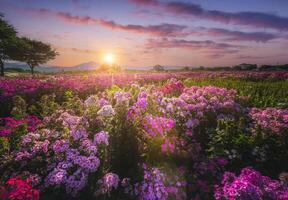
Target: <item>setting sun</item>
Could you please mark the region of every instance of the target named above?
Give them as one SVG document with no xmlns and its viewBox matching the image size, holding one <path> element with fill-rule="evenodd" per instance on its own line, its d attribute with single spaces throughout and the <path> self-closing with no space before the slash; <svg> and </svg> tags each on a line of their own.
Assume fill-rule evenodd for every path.
<svg viewBox="0 0 288 200">
<path fill-rule="evenodd" d="M 114 55 L 110 53 L 106 53 L 108 54 L 105 54 L 104 58 L 104 62 L 108 64 L 113 64 L 115 59 L 114 60 Z"/>
</svg>

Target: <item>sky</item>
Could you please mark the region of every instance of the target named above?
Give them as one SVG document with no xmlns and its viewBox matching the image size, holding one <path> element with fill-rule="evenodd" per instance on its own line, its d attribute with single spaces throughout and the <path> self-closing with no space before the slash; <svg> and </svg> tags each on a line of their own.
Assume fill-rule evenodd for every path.
<svg viewBox="0 0 288 200">
<path fill-rule="evenodd" d="M 61 55 L 47 64 L 66 67 L 73 66 L 81 63 L 93 61 L 101 64 L 106 54 L 113 54 L 116 63 L 122 66 L 139 68 L 159 64 L 165 66 L 228 66 L 243 63 L 270 64 L 281 64 L 288 63 L 288 0 L 282 0 L 12 0 L 0 0 L 0 11 L 5 17 L 17 30 L 20 35 L 43 41 L 52 45 Z"/>
</svg>

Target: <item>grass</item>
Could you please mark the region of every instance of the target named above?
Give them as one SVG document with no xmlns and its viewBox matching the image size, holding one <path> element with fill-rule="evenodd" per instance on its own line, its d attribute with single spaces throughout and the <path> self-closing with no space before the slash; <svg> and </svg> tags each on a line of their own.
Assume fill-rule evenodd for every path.
<svg viewBox="0 0 288 200">
<path fill-rule="evenodd" d="M 239 95 L 249 97 L 248 105 L 255 107 L 271 107 L 288 108 L 288 80 L 262 79 L 258 79 L 236 78 L 192 78 L 184 81 L 186 86 L 206 86 L 210 85 L 232 89 L 236 89 L 238 91 Z"/>
</svg>

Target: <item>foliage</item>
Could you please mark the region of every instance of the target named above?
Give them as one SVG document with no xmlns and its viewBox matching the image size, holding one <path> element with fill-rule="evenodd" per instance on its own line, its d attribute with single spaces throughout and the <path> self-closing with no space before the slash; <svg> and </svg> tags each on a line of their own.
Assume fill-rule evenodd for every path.
<svg viewBox="0 0 288 200">
<path fill-rule="evenodd" d="M 1 76 L 4 76 L 4 60 L 13 59 L 14 54 L 12 50 L 16 45 L 16 33 L 17 33 L 14 27 L 7 22 L 4 18 L 3 15 L 0 14 L 0 62 L 1 72 Z"/>
<path fill-rule="evenodd" d="M 275 100 L 286 92 L 274 93 L 274 89 L 283 86 L 277 85 L 281 80 L 264 79 L 255 74 L 255 79 L 233 78 L 216 78 L 212 81 L 204 77 L 196 79 L 185 79 L 189 74 L 175 74 L 171 78 L 166 74 L 147 74 L 115 75 L 115 79 L 120 80 L 114 86 L 110 75 L 53 77 L 42 80 L 34 79 L 34 92 L 24 91 L 27 86 L 15 87 L 3 87 L 7 95 L 6 100 L 13 98 L 8 116 L 1 119 L 0 129 L 1 133 L 0 141 L 1 161 L 0 168 L 1 182 L 5 183 L 13 177 L 20 177 L 27 172 L 38 177 L 38 182 L 30 187 L 29 191 L 39 190 L 42 199 L 140 199 L 144 200 L 185 199 L 270 199 L 286 199 L 287 184 L 283 182 L 288 164 L 288 148 L 287 108 L 260 108 L 250 107 L 253 103 L 242 96 L 246 92 L 252 99 L 261 89 L 250 89 L 254 94 L 236 84 L 243 83 L 252 87 L 267 87 Z M 212 86 L 208 83 L 221 84 L 226 87 Z M 281 182 L 274 180 L 281 173 Z M 254 99 L 254 103 L 260 107 L 262 104 Z"/>
<path fill-rule="evenodd" d="M 39 65 L 44 64 L 50 60 L 54 59 L 58 54 L 49 44 L 46 44 L 40 41 L 34 40 L 24 37 L 20 40 L 26 45 L 20 49 L 19 61 L 26 62 L 29 67 L 30 67 L 32 75 L 33 73 L 34 75 L 34 68 Z"/>
<path fill-rule="evenodd" d="M 155 65 L 153 68 L 153 70 L 158 71 L 164 71 L 164 67 L 160 65 Z"/>
</svg>

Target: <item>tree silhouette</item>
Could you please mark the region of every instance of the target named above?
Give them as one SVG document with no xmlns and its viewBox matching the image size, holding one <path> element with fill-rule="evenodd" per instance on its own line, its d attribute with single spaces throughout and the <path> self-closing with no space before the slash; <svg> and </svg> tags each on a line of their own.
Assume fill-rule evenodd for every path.
<svg viewBox="0 0 288 200">
<path fill-rule="evenodd" d="M 4 61 L 7 60 L 13 60 L 15 55 L 18 52 L 14 50 L 17 48 L 17 42 L 19 42 L 19 41 L 16 35 L 17 33 L 14 27 L 4 20 L 4 18 L 2 14 L 0 14 L 0 71 L 1 69 L 0 75 L 3 76 L 4 76 Z"/>
<path fill-rule="evenodd" d="M 152 68 L 156 71 L 164 71 L 164 67 L 158 64 L 159 65 L 156 65 Z"/>
<path fill-rule="evenodd" d="M 34 40 L 25 37 L 21 38 L 23 44 L 20 49 L 20 53 L 17 59 L 23 62 L 26 62 L 29 67 L 30 67 L 32 75 L 34 74 L 34 69 L 35 67 L 48 62 L 49 60 L 53 59 L 58 55 L 60 55 L 48 44 L 44 43 L 40 41 Z"/>
</svg>

